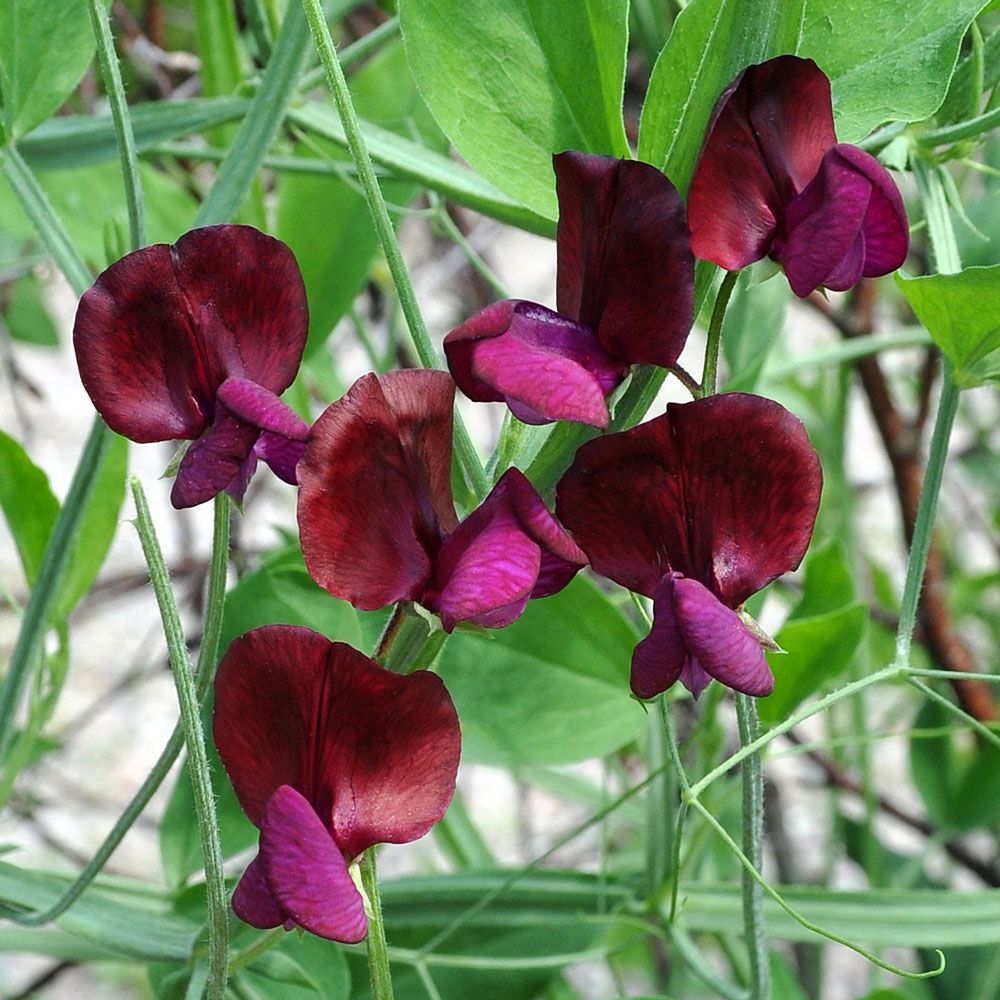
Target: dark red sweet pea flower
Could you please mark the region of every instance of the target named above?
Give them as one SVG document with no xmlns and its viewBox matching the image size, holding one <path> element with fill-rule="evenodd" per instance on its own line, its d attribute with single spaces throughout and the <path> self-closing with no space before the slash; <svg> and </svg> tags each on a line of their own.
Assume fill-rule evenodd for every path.
<svg viewBox="0 0 1000 1000">
<path fill-rule="evenodd" d="M 529 599 L 551 595 L 565 586 L 587 558 L 556 521 L 526 478 L 515 468 L 505 473 L 482 504 L 460 524 L 455 514 L 450 483 L 454 382 L 445 371 L 408 370 L 361 377 L 341 400 L 328 407 L 312 428 L 299 468 L 298 518 L 301 544 L 308 571 L 320 586 L 359 609 L 370 610 L 403 600 L 414 601 L 439 614 L 446 631 L 462 620 L 488 627 L 501 627 L 516 619 Z"/>
<path fill-rule="evenodd" d="M 103 272 L 79 302 L 73 337 L 81 379 L 98 412 L 113 430 L 138 443 L 177 440 L 193 441 L 183 458 L 170 497 L 177 508 L 199 505 L 225 489 L 240 501 L 260 457 L 284 480 L 295 484 L 295 468 L 308 434 L 308 425 L 277 397 L 296 377 L 309 327 L 306 295 L 298 265 L 287 246 L 247 225 L 223 225 L 192 230 L 173 245 L 152 245 L 126 255 Z"/>
<path fill-rule="evenodd" d="M 897 269 L 904 262 L 909 246 L 908 221 L 899 191 L 887 170 L 874 157 L 855 146 L 836 143 L 829 80 L 812 60 L 791 56 L 781 56 L 748 68 L 721 95 L 689 191 L 688 212 L 693 254 L 733 271 L 769 255 L 783 266 L 794 294 L 804 298 L 820 286 L 835 290 L 849 289 L 863 277 L 876 277 Z"/>
<path fill-rule="evenodd" d="M 274 625 L 255 629 L 234 641 L 221 661 L 215 683 L 214 740 L 243 811 L 261 831 L 259 852 L 238 883 L 232 901 L 236 915 L 254 927 L 299 926 L 322 937 L 354 944 L 368 933 L 363 901 L 349 871 L 349 863 L 376 843 L 406 843 L 420 838 L 443 816 L 453 796 L 460 753 L 460 729 L 454 705 L 441 679 L 425 671 L 399 676 L 353 649 L 300 626 Z"/>
<path fill-rule="evenodd" d="M 823 482 L 819 461 L 801 422 L 779 404 L 755 395 L 731 393 L 668 406 L 665 414 L 627 431 L 584 443 L 557 488 L 557 514 L 587 554 L 595 571 L 654 600 L 654 620 L 650 635 L 635 647 L 630 684 L 638 698 L 651 698 L 680 679 L 696 696 L 713 677 L 739 691 L 760 697 L 771 692 L 774 681 L 759 642 L 737 613 L 744 601 L 779 576 L 797 567 L 810 542 Z"/>
<path fill-rule="evenodd" d="M 467 320 L 444 339 L 449 368 L 462 391 L 474 401 L 504 401 L 523 422 L 538 424 L 564 418 L 603 428 L 608 424 L 607 396 L 622 382 L 632 364 L 674 365 L 693 323 L 693 263 L 681 201 L 671 182 L 656 168 L 641 162 L 571 151 L 553 156 L 560 213 L 557 234 L 557 312 L 521 299 L 496 303 Z"/>
</svg>

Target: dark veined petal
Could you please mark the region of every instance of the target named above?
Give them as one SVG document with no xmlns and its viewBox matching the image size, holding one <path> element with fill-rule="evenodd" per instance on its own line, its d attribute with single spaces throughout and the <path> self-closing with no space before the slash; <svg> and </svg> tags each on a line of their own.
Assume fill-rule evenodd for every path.
<svg viewBox="0 0 1000 1000">
<path fill-rule="evenodd" d="M 433 588 L 425 595 L 424 604 L 440 614 L 444 628 L 449 631 L 460 621 L 471 621 L 487 627 L 503 627 L 518 617 L 530 597 L 550 596 L 566 585 L 579 568 L 586 564 L 586 557 L 549 512 L 533 487 L 520 471 L 512 467 L 501 478 L 486 499 L 447 539 L 437 560 Z"/>
<path fill-rule="evenodd" d="M 603 428 L 607 426 L 608 412 L 605 397 L 622 381 L 628 367 L 606 356 L 590 330 L 538 304 L 519 300 L 509 300 L 493 304 L 469 319 L 446 336 L 444 346 L 450 369 L 460 389 L 474 401 L 504 401 L 516 408 L 519 418 L 533 424 L 562 419 L 573 420 Z"/>
<path fill-rule="evenodd" d="M 664 415 L 628 431 L 584 443 L 557 488 L 557 515 L 588 556 L 595 571 L 650 597 L 663 576 L 673 570 L 701 582 L 732 609 L 775 578 L 797 566 L 809 545 L 823 481 L 818 458 L 800 421 L 779 404 L 755 395 L 732 393 L 669 406 Z"/>
<path fill-rule="evenodd" d="M 445 371 L 408 370 L 361 377 L 342 399 L 328 407 L 313 426 L 297 474 L 299 484 L 298 519 L 302 549 L 309 572 L 321 587 L 362 609 L 371 610 L 403 599 L 418 600 L 429 580 L 443 534 L 456 526 L 450 483 L 454 382 Z"/>
<path fill-rule="evenodd" d="M 228 225 L 192 230 L 173 245 L 153 245 L 129 254 L 106 269 L 79 302 L 73 337 L 81 378 L 97 410 L 114 430 L 138 442 L 196 438 L 212 423 L 217 389 L 228 376 L 246 378 L 278 394 L 294 380 L 304 347 L 309 320 L 304 287 L 294 256 L 284 244 L 248 226 Z"/>
<path fill-rule="evenodd" d="M 274 393 L 248 380 L 239 378 L 228 378 L 219 388 L 217 397 L 229 411 L 242 420 L 270 433 L 303 442 L 308 438 L 309 425 L 290 407 Z"/>
<path fill-rule="evenodd" d="M 632 658 L 630 684 L 632 692 L 640 699 L 653 698 L 671 686 L 681 675 L 688 652 L 679 631 L 674 610 L 673 592 L 675 580 L 680 574 L 668 573 L 655 589 L 654 600 L 653 623 L 649 634 L 635 646 Z"/>
<path fill-rule="evenodd" d="M 310 803 L 292 787 L 283 784 L 273 793 L 265 809 L 261 829 L 259 863 L 273 897 L 290 920 L 320 937 L 349 944 L 360 942 L 367 933 L 367 921 L 362 898 L 351 877 L 344 857 Z"/>
<path fill-rule="evenodd" d="M 444 814 L 453 795 L 460 751 L 460 732 L 454 706 L 440 678 L 425 671 L 403 676 L 391 673 L 352 648 L 298 626 L 264 626 L 234 640 L 218 668 L 213 728 L 215 742 L 240 804 L 252 822 L 260 827 L 266 803 L 280 786 L 289 785 L 305 797 L 343 854 L 350 859 L 379 842 L 405 843 L 423 836 Z"/>
<path fill-rule="evenodd" d="M 675 188 L 661 171 L 643 162 L 571 151 L 553 157 L 559 205 L 557 295 L 557 311 L 594 331 L 602 349 L 615 360 L 628 365 L 638 363 L 670 367 L 679 357 L 693 322 L 694 264 L 682 202 Z"/>
<path fill-rule="evenodd" d="M 829 80 L 812 60 L 784 55 L 749 68 L 728 87 L 718 100 L 688 196 L 688 219 L 691 230 L 691 244 L 694 255 L 734 271 L 767 255 L 786 206 L 814 178 L 824 154 L 836 143 Z"/>
<path fill-rule="evenodd" d="M 262 861 L 258 855 L 248 866 L 237 884 L 232 897 L 233 910 L 242 921 L 260 929 L 269 929 L 281 925 L 288 919 L 288 915 L 271 891 L 265 879 Z"/>
<path fill-rule="evenodd" d="M 774 686 L 774 679 L 759 642 L 745 627 L 736 612 L 722 604 L 709 590 L 696 580 L 680 578 L 675 581 L 672 597 L 677 628 L 686 648 L 705 672 L 735 690 L 758 698 L 770 694 Z"/>
<path fill-rule="evenodd" d="M 285 482 L 291 485 L 297 485 L 296 468 L 305 451 L 305 442 L 291 439 L 265 431 L 261 433 L 254 447 L 254 454 L 265 461 L 275 474 Z"/>
<path fill-rule="evenodd" d="M 171 504 L 178 509 L 188 508 L 210 500 L 224 490 L 231 489 L 236 499 L 240 501 L 256 465 L 255 459 L 245 467 L 260 433 L 257 428 L 238 419 L 222 406 L 217 406 L 213 423 L 209 430 L 191 444 L 182 458 L 171 492 Z"/>
</svg>

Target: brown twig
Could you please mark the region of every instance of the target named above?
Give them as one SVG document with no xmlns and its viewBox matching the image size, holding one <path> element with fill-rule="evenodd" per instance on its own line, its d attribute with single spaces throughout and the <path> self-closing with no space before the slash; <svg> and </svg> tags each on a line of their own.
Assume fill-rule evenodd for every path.
<svg viewBox="0 0 1000 1000">
<path fill-rule="evenodd" d="M 873 355 L 855 360 L 855 364 L 877 428 L 890 462 L 907 545 L 911 543 L 922 483 L 921 438 L 919 425 L 905 420 L 894 399 L 878 357 Z M 975 660 L 969 648 L 955 630 L 947 600 L 944 569 L 939 546 L 933 543 L 928 556 L 920 605 L 920 618 L 925 630 L 927 648 L 934 661 L 945 669 L 956 672 L 976 672 Z M 821 295 L 814 293 L 805 301 L 829 320 L 846 340 L 869 335 L 874 331 L 875 284 L 863 280 L 854 291 L 849 310 L 837 310 Z M 955 678 L 951 682 L 962 708 L 981 721 L 990 721 L 1000 717 L 992 692 L 984 682 Z"/>
</svg>

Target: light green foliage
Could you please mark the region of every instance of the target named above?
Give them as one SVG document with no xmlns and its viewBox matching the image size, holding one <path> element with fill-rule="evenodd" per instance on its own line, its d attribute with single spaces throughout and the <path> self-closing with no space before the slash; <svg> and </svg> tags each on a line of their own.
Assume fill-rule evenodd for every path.
<svg viewBox="0 0 1000 1000">
<path fill-rule="evenodd" d="M 632 650 L 638 638 L 632 627 L 594 584 L 579 575 L 565 590 L 547 599 L 530 602 L 523 615 L 509 628 L 493 631 L 459 631 L 449 640 L 441 654 L 438 669 L 453 696 L 463 724 L 463 758 L 501 764 L 549 764 L 570 763 L 613 751 L 636 737 L 643 727 L 643 709 L 629 696 L 628 677 Z"/>
<path fill-rule="evenodd" d="M 554 218 L 556 210 L 551 154 L 568 149 L 625 155 L 627 148 L 621 114 L 627 38 L 627 0 L 511 0 L 500 5 L 492 0 L 400 0 L 400 15 L 407 53 L 416 81 L 431 111 L 464 158 L 491 183 L 544 217 Z"/>
<path fill-rule="evenodd" d="M 954 367 L 954 378 L 959 386 L 970 387 L 1000 380 L 1000 264 L 988 267 L 972 267 L 955 274 L 941 274 L 912 278 L 901 273 L 897 275 L 897 282 L 918 317 Z"/>
</svg>

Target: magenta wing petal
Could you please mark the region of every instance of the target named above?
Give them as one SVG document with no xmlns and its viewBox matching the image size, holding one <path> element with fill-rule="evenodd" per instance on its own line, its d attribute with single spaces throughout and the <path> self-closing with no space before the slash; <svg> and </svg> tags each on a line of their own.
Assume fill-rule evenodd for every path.
<svg viewBox="0 0 1000 1000">
<path fill-rule="evenodd" d="M 633 651 L 630 684 L 632 692 L 640 699 L 653 698 L 671 686 L 681 675 L 688 653 L 678 627 L 674 610 L 674 583 L 679 574 L 667 574 L 657 587 L 654 596 L 653 623 L 649 635 L 638 643 Z"/>
<path fill-rule="evenodd" d="M 736 612 L 722 604 L 712 593 L 696 580 L 680 578 L 674 582 L 673 601 L 676 623 L 685 646 L 705 672 L 735 690 L 758 698 L 770 694 L 774 686 L 774 679 L 759 642 L 745 627 Z"/>
<path fill-rule="evenodd" d="M 260 929 L 268 929 L 282 925 L 289 917 L 271 891 L 264 876 L 263 864 L 259 856 L 250 863 L 236 886 L 232 898 L 233 910 L 242 921 Z"/>
<path fill-rule="evenodd" d="M 298 463 L 304 455 L 305 441 L 292 440 L 266 431 L 261 433 L 254 448 L 255 455 L 264 460 L 276 475 L 285 482 L 291 485 L 298 485 L 296 471 Z"/>
<path fill-rule="evenodd" d="M 488 497 L 446 540 L 437 562 L 433 589 L 424 598 L 428 606 L 439 613 L 446 630 L 451 631 L 459 621 L 471 621 L 487 627 L 504 627 L 519 615 L 530 597 L 547 596 L 564 587 L 587 559 L 546 508 L 538 494 L 519 470 L 510 468 L 500 479 Z"/>
<path fill-rule="evenodd" d="M 776 402 L 752 394 L 732 393 L 709 397 L 684 404 L 668 404 L 666 418 L 671 427 L 679 465 L 683 470 L 689 563 L 700 571 L 683 573 L 705 584 L 726 605 L 733 609 L 777 577 L 798 567 L 811 539 L 823 482 L 819 459 L 800 420 Z"/>
<path fill-rule="evenodd" d="M 782 56 L 748 68 L 720 97 L 689 191 L 688 210 L 692 249 L 696 257 L 714 262 L 732 271 L 767 256 L 786 206 L 813 178 L 826 151 L 836 144 L 829 81 L 813 61 L 791 56 Z"/>
<path fill-rule="evenodd" d="M 643 162 L 571 151 L 553 157 L 560 214 L 557 233 L 557 307 L 560 313 L 593 330 L 602 349 L 621 364 L 655 364 L 666 368 L 676 363 L 693 323 L 694 264 L 682 202 L 675 188 L 661 171 Z"/>
<path fill-rule="evenodd" d="M 265 809 L 261 829 L 259 862 L 269 889 L 283 911 L 298 925 L 323 938 L 350 944 L 362 941 L 367 933 L 367 921 L 362 898 L 349 873 L 347 862 L 308 800 L 290 786 L 282 785 L 273 793 Z"/>
<path fill-rule="evenodd" d="M 459 387 L 471 399 L 478 401 L 507 401 L 525 422 L 542 423 L 560 419 L 577 421 L 602 428 L 607 426 L 608 412 L 605 397 L 622 381 L 628 367 L 604 354 L 590 330 L 542 306 L 513 299 L 488 306 L 445 337 L 444 346 L 450 369 Z"/>
<path fill-rule="evenodd" d="M 460 732 L 454 706 L 440 678 L 425 671 L 406 676 L 387 671 L 356 650 L 301 627 L 275 625 L 255 629 L 234 641 L 221 662 L 217 677 L 213 731 L 215 742 L 240 804 L 252 822 L 260 827 L 266 804 L 279 786 L 290 785 L 306 796 L 343 853 L 351 859 L 378 842 L 405 843 L 424 835 L 444 814 L 453 795 L 460 751 Z"/>
<path fill-rule="evenodd" d="M 235 486 L 236 499 L 240 500 L 255 466 L 254 460 L 248 469 L 244 469 L 261 432 L 255 427 L 247 424 L 232 415 L 222 406 L 217 406 L 214 420 L 210 429 L 191 444 L 182 458 L 171 492 L 171 501 L 174 508 L 182 509 L 198 505 Z"/>
<path fill-rule="evenodd" d="M 285 390 L 295 376 L 304 347 L 308 321 L 304 287 L 294 257 L 285 245 L 248 226 L 208 227 L 188 233 L 174 245 L 153 245 L 127 255 L 103 272 L 78 306 L 73 338 L 81 379 L 96 408 L 114 430 L 138 442 L 197 438 L 212 422 L 217 387 L 229 376 L 245 377 L 277 393 Z"/>
<path fill-rule="evenodd" d="M 238 378 L 227 378 L 218 389 L 217 397 L 229 411 L 242 420 L 263 430 L 293 440 L 304 442 L 308 437 L 309 425 L 290 407 L 274 393 L 249 380 Z"/>
<path fill-rule="evenodd" d="M 341 400 L 329 406 L 313 426 L 297 474 L 300 487 L 298 507 L 301 546 L 309 572 L 321 587 L 362 609 L 371 610 L 402 600 L 419 600 L 430 578 L 443 533 L 456 526 L 450 483 L 454 382 L 445 371 L 408 370 L 361 377 Z"/>
</svg>

